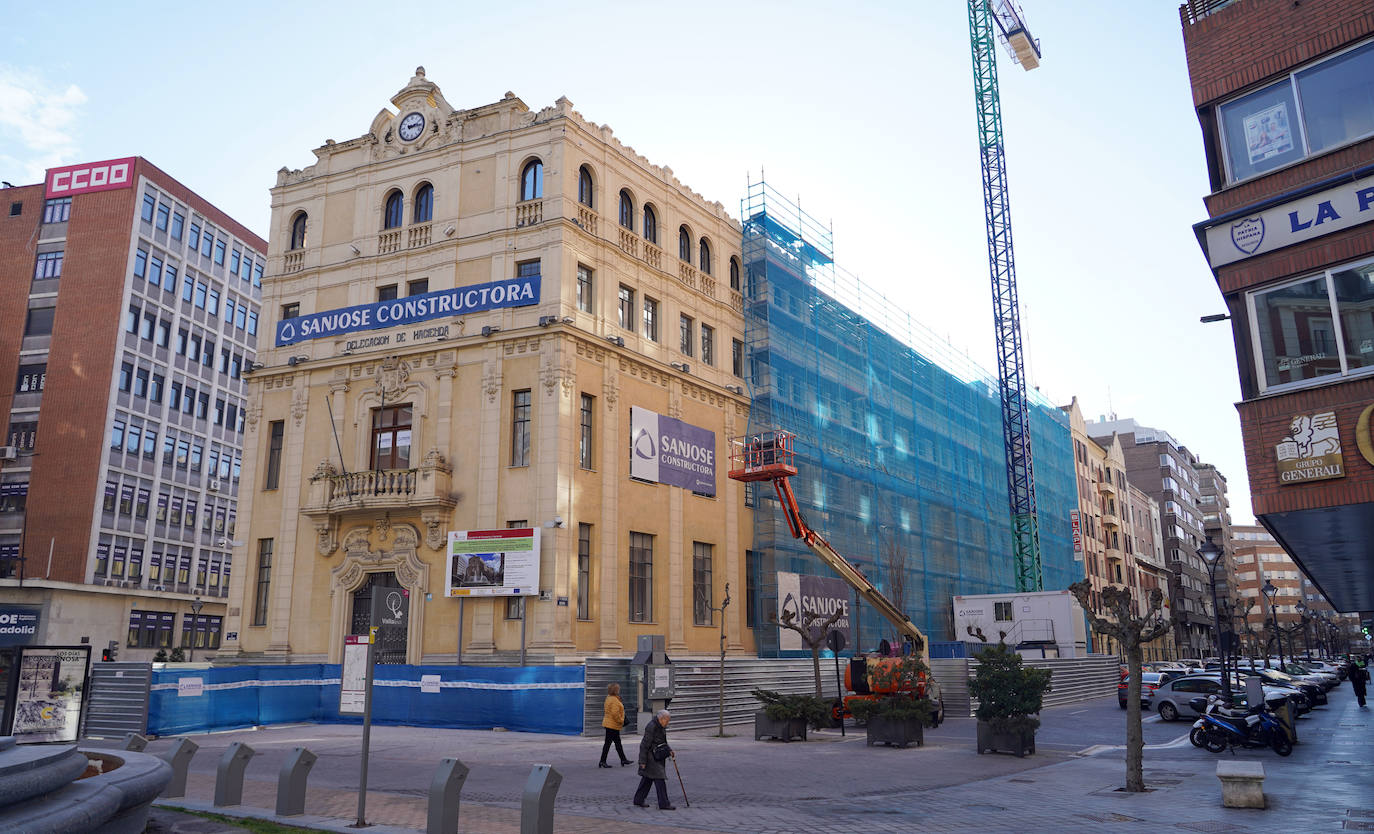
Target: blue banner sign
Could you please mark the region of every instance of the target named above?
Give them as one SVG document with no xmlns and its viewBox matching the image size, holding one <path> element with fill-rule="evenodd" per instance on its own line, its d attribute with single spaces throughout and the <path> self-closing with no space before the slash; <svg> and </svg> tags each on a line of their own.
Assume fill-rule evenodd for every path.
<svg viewBox="0 0 1374 834">
<path fill-rule="evenodd" d="M 534 275 L 438 291 L 391 300 L 315 313 L 281 321 L 276 325 L 275 346 L 281 346 L 358 331 L 379 329 L 444 317 L 458 316 L 496 309 L 536 305 L 540 298 L 540 276 Z"/>
</svg>

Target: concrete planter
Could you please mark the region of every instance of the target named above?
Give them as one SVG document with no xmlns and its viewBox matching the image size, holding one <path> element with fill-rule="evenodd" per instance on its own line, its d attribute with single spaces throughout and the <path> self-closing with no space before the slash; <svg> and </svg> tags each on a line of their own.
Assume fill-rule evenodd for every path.
<svg viewBox="0 0 1374 834">
<path fill-rule="evenodd" d="M 96 834 L 139 834 L 145 829 L 150 804 L 172 777 L 171 766 L 157 757 L 135 752 L 79 751 L 74 747 L 16 747 L 11 739 L 0 739 L 0 831 L 23 831 L 32 834 L 61 834 L 78 831 Z M 82 778 L 90 759 L 98 761 L 104 772 Z"/>
<path fill-rule="evenodd" d="M 989 723 L 982 721 L 977 721 L 977 751 L 980 755 L 986 752 L 1008 752 L 1013 753 L 1019 757 L 1035 753 L 1035 731 L 1029 731 L 1017 733 L 996 733 Z"/>
<path fill-rule="evenodd" d="M 923 746 L 923 726 L 920 719 L 896 719 L 875 714 L 866 722 L 866 745 L 885 744 L 905 749 L 914 741 L 917 746 Z"/>
<path fill-rule="evenodd" d="M 755 740 L 772 737 L 787 742 L 799 737 L 803 741 L 807 740 L 807 723 L 805 719 L 788 719 L 776 720 L 769 718 L 765 711 L 760 710 L 755 713 Z"/>
</svg>

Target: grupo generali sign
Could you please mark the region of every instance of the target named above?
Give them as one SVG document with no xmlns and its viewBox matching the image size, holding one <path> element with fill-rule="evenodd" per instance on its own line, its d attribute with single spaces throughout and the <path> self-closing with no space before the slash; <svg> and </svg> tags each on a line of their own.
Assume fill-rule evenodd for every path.
<svg viewBox="0 0 1374 834">
<path fill-rule="evenodd" d="M 449 533 L 447 556 L 447 597 L 475 596 L 530 596 L 539 594 L 540 550 L 540 527 L 487 530 L 454 531 Z"/>
<path fill-rule="evenodd" d="M 707 496 L 716 495 L 716 457 L 714 432 L 638 407 L 631 407 L 631 477 L 643 480 L 677 486 Z"/>
<path fill-rule="evenodd" d="M 1211 267 L 1217 267 L 1374 220 L 1374 175 L 1312 194 L 1227 223 L 1207 226 L 1205 231 L 1207 252 Z"/>
<path fill-rule="evenodd" d="M 841 612 L 837 620 L 826 632 L 836 630 L 844 634 L 846 647 L 854 644 L 851 627 L 850 588 L 844 581 L 834 578 L 779 572 L 777 576 L 778 622 L 788 622 L 805 627 L 810 631 L 813 639 L 825 640 L 820 628 L 837 611 Z M 800 634 L 790 629 L 779 628 L 779 649 L 784 650 L 800 650 L 804 648 Z"/>
<path fill-rule="evenodd" d="M 1298 415 L 1291 418 L 1288 432 L 1275 448 L 1280 484 L 1285 485 L 1344 477 L 1343 459 L 1336 414 L 1333 410 L 1314 414 Z"/>
<path fill-rule="evenodd" d="M 45 198 L 69 197 L 79 194 L 126 188 L 132 185 L 135 157 L 126 158 L 48 169 L 45 186 Z"/>
<path fill-rule="evenodd" d="M 517 278 L 426 293 L 403 298 L 319 312 L 281 321 L 276 325 L 275 344 L 281 346 L 357 331 L 380 329 L 444 317 L 458 316 L 490 310 L 534 305 L 540 301 L 540 276 L 526 276 Z"/>
</svg>

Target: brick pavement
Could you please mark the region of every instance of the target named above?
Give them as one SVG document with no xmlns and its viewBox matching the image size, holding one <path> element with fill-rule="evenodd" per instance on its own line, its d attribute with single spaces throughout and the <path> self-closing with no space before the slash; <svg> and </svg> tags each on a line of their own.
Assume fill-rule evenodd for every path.
<svg viewBox="0 0 1374 834">
<path fill-rule="evenodd" d="M 1186 743 L 1187 722 L 1177 722 L 1152 735 L 1173 740 L 1148 746 L 1145 758 L 1148 794 L 1127 794 L 1116 789 L 1124 783 L 1124 753 L 1118 748 L 1095 748 L 1092 755 L 1043 752 L 1026 759 L 973 753 L 971 722 L 950 722 L 925 747 L 902 750 L 865 747 L 861 736 L 824 734 L 813 742 L 789 744 L 755 742 L 744 727 L 730 728 L 740 736 L 717 740 L 706 731 L 670 732 L 694 806 L 686 808 L 671 771 L 668 784 L 679 811 L 641 810 L 628 804 L 636 780 L 630 769 L 596 770 L 593 760 L 600 746 L 592 739 L 403 728 L 375 728 L 368 820 L 422 831 L 430 762 L 455 754 L 473 769 L 462 794 L 461 831 L 494 834 L 519 831 L 518 798 L 531 761 L 552 762 L 565 776 L 557 801 L 556 831 L 619 834 L 674 834 L 691 831 L 832 834 L 895 834 L 913 831 L 1006 832 L 1133 830 L 1260 831 L 1278 825 L 1301 831 L 1342 831 L 1344 823 L 1374 822 L 1374 721 L 1369 710 L 1358 710 L 1348 685 L 1332 693 L 1331 704 L 1299 722 L 1300 743 L 1286 760 L 1267 750 L 1240 750 L 1235 756 L 1264 763 L 1270 811 L 1222 809 L 1213 756 Z M 250 765 L 244 800 L 250 805 L 268 809 L 274 806 L 275 768 L 297 738 L 324 751 L 312 777 L 307 812 L 333 818 L 339 831 L 356 816 L 356 789 L 349 790 L 348 727 L 306 727 L 196 737 L 204 747 L 191 773 L 189 795 L 203 805 L 213 794 L 214 751 L 241 737 L 262 754 Z"/>
</svg>

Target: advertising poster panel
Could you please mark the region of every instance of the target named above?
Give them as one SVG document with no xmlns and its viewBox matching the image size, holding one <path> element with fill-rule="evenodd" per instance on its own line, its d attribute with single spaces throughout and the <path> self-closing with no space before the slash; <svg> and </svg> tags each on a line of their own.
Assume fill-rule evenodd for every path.
<svg viewBox="0 0 1374 834">
<path fill-rule="evenodd" d="M 29 644 L 36 639 L 41 621 L 42 610 L 40 606 L 22 605 L 0 605 L 0 646 L 17 646 Z"/>
<path fill-rule="evenodd" d="M 821 633 L 820 626 L 838 609 L 844 611 L 829 630 L 843 632 L 846 646 L 854 646 L 854 636 L 851 630 L 851 588 L 843 579 L 779 572 L 777 576 L 778 602 L 777 618 L 781 623 L 786 611 L 797 624 L 810 624 L 813 638 L 824 641 L 825 635 Z M 779 628 L 779 650 L 806 650 L 799 634 L 789 629 Z"/>
<path fill-rule="evenodd" d="M 90 645 L 68 647 L 29 647 L 20 649 L 18 664 L 18 684 L 15 696 L 12 733 L 18 743 L 69 742 L 76 741 L 80 724 L 84 692 L 88 678 Z"/>
<path fill-rule="evenodd" d="M 631 407 L 631 478 L 680 487 L 711 498 L 716 495 L 715 440 L 714 432 L 638 407 Z"/>
<path fill-rule="evenodd" d="M 449 533 L 447 565 L 447 597 L 475 596 L 530 596 L 539 594 L 540 550 L 540 527 L 489 530 L 454 531 Z"/>
</svg>

